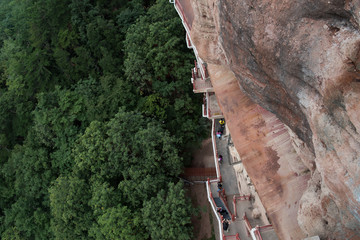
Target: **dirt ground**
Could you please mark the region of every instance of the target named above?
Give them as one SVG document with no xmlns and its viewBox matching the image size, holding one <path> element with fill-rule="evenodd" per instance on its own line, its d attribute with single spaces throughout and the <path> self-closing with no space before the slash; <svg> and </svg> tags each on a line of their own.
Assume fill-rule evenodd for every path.
<svg viewBox="0 0 360 240">
<path fill-rule="evenodd" d="M 198 216 L 192 216 L 192 223 L 194 227 L 194 240 L 205 240 L 215 239 L 213 229 L 213 221 L 217 219 L 213 218 L 209 203 L 206 196 L 206 191 L 205 184 L 196 184 L 190 187 L 189 186 L 189 191 L 192 202 L 194 207 L 198 208 Z"/>
<path fill-rule="evenodd" d="M 205 184 L 195 184 L 187 188 L 188 190 L 188 195 L 191 199 L 194 207 L 198 208 L 198 216 L 192 217 L 192 221 L 194 228 L 194 240 L 210 240 L 215 239 L 213 223 L 216 220 L 213 215 L 207 197 L 206 188 Z M 193 153 L 193 158 L 192 167 L 215 167 L 214 164 L 213 153 L 211 139 L 207 139 L 202 142 L 202 147 Z"/>
</svg>

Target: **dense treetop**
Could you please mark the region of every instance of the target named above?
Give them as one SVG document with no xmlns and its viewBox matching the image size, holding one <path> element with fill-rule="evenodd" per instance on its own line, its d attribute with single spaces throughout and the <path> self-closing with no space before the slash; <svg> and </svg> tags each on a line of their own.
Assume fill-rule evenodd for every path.
<svg viewBox="0 0 360 240">
<path fill-rule="evenodd" d="M 0 235 L 3 240 L 19 239 L 191 239 L 190 217 L 193 210 L 177 177 L 190 158 L 189 153 L 192 146 L 196 146 L 203 136 L 205 124 L 200 118 L 201 109 L 199 100 L 192 93 L 188 75 L 194 58 L 184 42 L 184 29 L 172 5 L 166 0 L 40 0 L 1 0 L 0 5 L 0 223 Z"/>
</svg>

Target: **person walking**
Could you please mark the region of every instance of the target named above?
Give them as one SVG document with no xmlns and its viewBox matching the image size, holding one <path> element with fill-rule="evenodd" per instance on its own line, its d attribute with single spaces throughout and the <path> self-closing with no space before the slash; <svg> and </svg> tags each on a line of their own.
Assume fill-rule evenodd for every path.
<svg viewBox="0 0 360 240">
<path fill-rule="evenodd" d="M 222 164 L 223 160 L 223 156 L 221 155 L 219 155 L 218 160 L 219 164 Z"/>
<path fill-rule="evenodd" d="M 224 218 L 222 221 L 223 225 L 223 230 L 227 232 L 229 232 L 229 228 L 230 222 L 229 220 Z"/>
<path fill-rule="evenodd" d="M 225 123 L 224 119 L 220 119 L 219 122 L 220 126 L 223 127 L 224 127 Z"/>
</svg>

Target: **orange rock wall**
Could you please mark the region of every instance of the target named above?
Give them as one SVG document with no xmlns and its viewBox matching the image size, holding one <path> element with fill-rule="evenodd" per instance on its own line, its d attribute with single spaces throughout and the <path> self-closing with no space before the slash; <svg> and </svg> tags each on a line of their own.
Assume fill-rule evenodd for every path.
<svg viewBox="0 0 360 240">
<path fill-rule="evenodd" d="M 191 38 L 201 58 L 208 63 L 208 70 L 221 108 L 225 117 L 236 147 L 267 211 L 270 219 L 281 239 L 300 239 L 306 236 L 316 235 L 338 239 L 360 239 L 360 106 L 360 48 L 359 19 L 360 5 L 358 1 L 323 0 L 315 1 L 307 0 L 295 2 L 288 0 L 246 0 L 242 1 L 232 0 L 190 0 L 194 18 L 192 23 Z"/>
<path fill-rule="evenodd" d="M 310 173 L 306 167 L 299 158 L 291 143 L 291 139 L 288 131 L 275 115 L 265 110 L 255 103 L 240 90 L 238 83 L 234 75 L 229 68 L 218 65 L 209 64 L 208 68 L 219 103 L 222 109 L 235 146 L 240 156 L 247 171 L 253 182 L 271 221 L 275 228 L 277 233 L 281 239 L 300 239 L 306 237 L 299 227 L 296 217 L 299 205 L 300 199 L 307 186 L 307 182 L 310 177 Z"/>
</svg>

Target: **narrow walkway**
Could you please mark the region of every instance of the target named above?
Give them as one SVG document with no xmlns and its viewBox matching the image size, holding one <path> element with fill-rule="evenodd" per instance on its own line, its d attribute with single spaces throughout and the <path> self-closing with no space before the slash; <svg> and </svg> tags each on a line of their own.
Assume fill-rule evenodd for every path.
<svg viewBox="0 0 360 240">
<path fill-rule="evenodd" d="M 210 184 L 210 188 L 216 207 L 221 207 L 227 210 L 228 214 L 222 214 L 223 218 L 232 219 L 229 230 L 228 232 L 220 230 L 220 234 L 216 238 L 220 240 L 233 239 L 249 240 L 254 239 L 274 240 L 278 239 L 273 229 L 268 227 L 262 231 L 260 227 L 259 231 L 261 234 L 261 238 L 256 236 L 252 238 L 245 225 L 251 226 L 251 229 L 257 226 L 264 226 L 264 223 L 259 219 L 252 218 L 252 212 L 253 208 L 251 198 L 250 200 L 240 199 L 238 183 L 235 171 L 232 165 L 231 158 L 228 148 L 229 136 L 225 131 L 224 134 L 220 139 L 215 138 L 216 156 L 216 162 L 218 155 L 223 155 L 223 162 L 219 165 L 220 169 L 220 177 L 222 180 L 222 188 L 225 190 L 223 195 L 218 192 L 218 182 L 213 180 Z M 216 132 L 220 127 L 217 120 L 215 120 L 214 128 Z M 244 215 L 246 214 L 248 222 L 244 221 Z M 219 224 L 219 228 L 223 225 Z"/>
<path fill-rule="evenodd" d="M 218 197 L 214 197 L 214 202 L 215 200 L 216 207 L 220 208 L 224 210 L 224 213 L 221 213 L 224 219 L 232 220 L 231 219 L 231 217 L 229 213 L 229 209 L 225 206 L 224 202 Z"/>
</svg>

